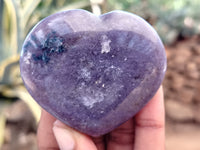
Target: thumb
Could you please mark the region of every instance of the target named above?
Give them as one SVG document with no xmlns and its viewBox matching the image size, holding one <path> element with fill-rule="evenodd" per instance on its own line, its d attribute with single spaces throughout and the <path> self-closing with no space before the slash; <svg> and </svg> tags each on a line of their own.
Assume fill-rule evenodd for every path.
<svg viewBox="0 0 200 150">
<path fill-rule="evenodd" d="M 97 149 L 91 138 L 88 136 L 75 130 L 64 124 L 58 120 L 57 119 L 54 123 L 53 128 L 53 132 L 59 146 L 60 150 L 89 150 L 87 149 L 93 150 L 97 150 Z"/>
</svg>

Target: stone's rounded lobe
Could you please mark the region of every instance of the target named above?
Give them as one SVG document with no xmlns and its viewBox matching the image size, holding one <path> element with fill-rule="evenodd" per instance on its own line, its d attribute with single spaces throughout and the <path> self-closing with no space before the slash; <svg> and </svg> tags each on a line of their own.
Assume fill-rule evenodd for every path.
<svg viewBox="0 0 200 150">
<path fill-rule="evenodd" d="M 136 114 L 153 96 L 159 87 L 163 79 L 166 68 L 166 58 L 164 48 L 157 34 L 151 26 L 142 19 L 136 15 L 120 11 L 114 11 L 100 16 L 96 16 L 84 10 L 69 10 L 71 11 L 60 12 L 50 16 L 39 22 L 29 34 L 26 39 L 23 46 L 20 62 L 21 74 L 26 87 L 34 99 L 45 109 L 54 116 L 68 125 L 80 131 L 93 136 L 98 136 L 106 133 L 112 130 Z"/>
</svg>

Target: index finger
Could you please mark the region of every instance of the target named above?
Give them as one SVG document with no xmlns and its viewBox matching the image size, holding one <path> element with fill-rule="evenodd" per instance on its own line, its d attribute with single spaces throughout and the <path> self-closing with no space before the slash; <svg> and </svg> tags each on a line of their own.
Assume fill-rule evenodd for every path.
<svg viewBox="0 0 200 150">
<path fill-rule="evenodd" d="M 44 110 L 42 110 L 41 118 L 39 124 L 38 128 L 37 137 L 38 146 L 39 150 L 59 150 L 59 148 L 54 135 L 53 132 L 52 127 L 53 129 L 53 123 L 55 122 L 56 118 L 55 118 L 47 112 Z"/>
<path fill-rule="evenodd" d="M 165 144 L 165 123 L 164 110 L 164 106 L 163 91 L 161 86 L 155 95 L 143 109 L 136 115 L 135 120 L 135 137 L 136 137 L 134 146 L 136 150 L 164 150 Z"/>
</svg>

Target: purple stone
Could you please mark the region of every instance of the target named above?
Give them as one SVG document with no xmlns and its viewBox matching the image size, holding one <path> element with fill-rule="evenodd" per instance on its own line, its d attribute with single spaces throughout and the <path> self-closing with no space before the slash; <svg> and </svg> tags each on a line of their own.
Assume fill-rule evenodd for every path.
<svg viewBox="0 0 200 150">
<path fill-rule="evenodd" d="M 95 15 L 83 10 L 71 10 L 54 14 L 44 19 L 34 27 L 25 40 L 21 54 L 20 65 L 21 71 L 21 75 L 27 89 L 34 99 L 47 111 L 66 124 L 80 131 L 93 136 L 98 136 L 107 133 L 120 125 L 135 115 L 154 95 L 158 89 L 164 77 L 166 69 L 166 59 L 164 47 L 159 37 L 153 28 L 141 18 L 133 14 L 121 11 L 115 11 L 99 16 Z"/>
</svg>

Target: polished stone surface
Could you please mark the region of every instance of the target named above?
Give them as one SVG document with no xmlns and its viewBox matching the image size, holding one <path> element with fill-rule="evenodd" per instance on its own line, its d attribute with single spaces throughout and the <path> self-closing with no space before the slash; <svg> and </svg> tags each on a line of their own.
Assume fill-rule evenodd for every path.
<svg viewBox="0 0 200 150">
<path fill-rule="evenodd" d="M 136 114 L 153 96 L 159 87 L 163 79 L 166 69 L 166 59 L 164 47 L 157 34 L 151 26 L 139 17 L 133 14 L 121 11 L 114 11 L 100 16 L 96 16 L 84 10 L 69 10 L 71 11 L 59 12 L 44 19 L 36 25 L 26 38 L 22 49 L 20 61 L 21 75 L 27 89 L 34 99 L 46 110 L 61 121 L 74 128 L 80 131 L 93 136 L 98 136 L 107 133 L 123 123 Z"/>
</svg>

